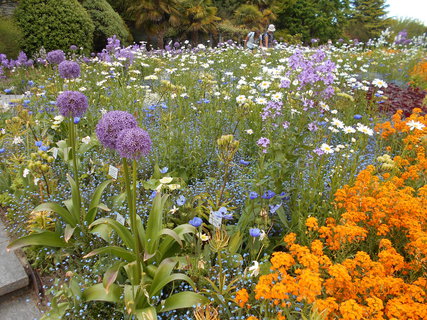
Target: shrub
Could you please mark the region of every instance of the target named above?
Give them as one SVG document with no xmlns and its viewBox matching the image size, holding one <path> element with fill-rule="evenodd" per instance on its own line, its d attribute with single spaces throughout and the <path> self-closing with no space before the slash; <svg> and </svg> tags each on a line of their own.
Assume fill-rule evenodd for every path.
<svg viewBox="0 0 427 320">
<path fill-rule="evenodd" d="M 131 43 L 132 37 L 125 23 L 118 13 L 114 11 L 114 10 L 106 0 L 84 0 L 82 4 L 89 14 L 95 26 L 94 39 L 94 47 L 96 51 L 101 51 L 105 46 L 109 37 L 116 35 L 120 39 L 122 44 L 126 45 Z"/>
<path fill-rule="evenodd" d="M 24 38 L 22 47 L 28 54 L 33 54 L 43 47 L 48 51 L 57 49 L 68 50 L 71 45 L 77 45 L 87 51 L 92 50 L 94 26 L 89 15 L 77 0 L 65 0 L 61 1 L 53 0 L 21 0 L 15 12 L 17 21 L 23 32 Z"/>
<path fill-rule="evenodd" d="M 0 53 L 4 53 L 10 58 L 16 58 L 20 50 L 20 46 L 19 43 L 22 38 L 22 34 L 20 30 L 15 21 L 11 18 L 5 17 L 0 17 Z"/>
</svg>

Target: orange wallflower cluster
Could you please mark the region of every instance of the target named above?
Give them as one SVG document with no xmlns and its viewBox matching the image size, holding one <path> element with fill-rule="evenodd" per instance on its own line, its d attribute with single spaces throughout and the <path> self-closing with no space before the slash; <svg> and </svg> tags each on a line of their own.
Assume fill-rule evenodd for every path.
<svg viewBox="0 0 427 320">
<path fill-rule="evenodd" d="M 427 60 L 423 60 L 425 61 L 421 61 L 416 65 L 414 67 L 410 74 L 417 82 L 421 82 L 427 85 Z M 427 87 L 423 87 L 426 89 Z"/>
<path fill-rule="evenodd" d="M 324 314 L 326 319 L 369 319 L 382 320 L 427 319 L 427 163 L 424 139 L 427 137 L 427 116 L 421 116 L 421 110 L 415 109 L 410 118 L 402 119 L 402 113 L 398 112 L 389 123 L 378 125 L 377 130 L 381 132 L 384 138 L 390 139 L 390 152 L 395 147 L 400 155 L 393 158 L 396 168 L 391 172 L 384 173 L 370 165 L 360 173 L 352 186 L 345 186 L 335 193 L 336 208 L 343 212 L 339 219 L 328 218 L 321 227 L 315 217 L 309 217 L 306 221 L 307 232 L 313 240 L 309 246 L 298 245 L 295 234 L 287 234 L 284 239 L 288 252 L 274 252 L 271 259 L 271 273 L 261 276 L 255 288 L 255 300 L 267 301 L 271 309 L 277 313 L 295 303 L 302 303 L 312 304 L 314 309 Z"/>
</svg>

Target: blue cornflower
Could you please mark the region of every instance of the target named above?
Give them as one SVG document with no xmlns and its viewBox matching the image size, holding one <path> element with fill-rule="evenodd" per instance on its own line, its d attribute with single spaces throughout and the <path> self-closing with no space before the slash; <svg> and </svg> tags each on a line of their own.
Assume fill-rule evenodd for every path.
<svg viewBox="0 0 427 320">
<path fill-rule="evenodd" d="M 162 167 L 164 168 L 160 169 L 160 171 L 163 175 L 164 174 L 168 172 L 168 167 Z"/>
<path fill-rule="evenodd" d="M 261 232 L 259 228 L 250 228 L 249 230 L 249 234 L 253 237 L 259 237 L 261 234 Z"/>
<path fill-rule="evenodd" d="M 37 141 L 36 140 L 35 145 L 40 148 L 43 144 L 42 141 Z"/>
<path fill-rule="evenodd" d="M 74 117 L 74 121 L 73 119 L 74 124 L 78 124 L 80 122 L 80 118 L 78 117 Z"/>
<path fill-rule="evenodd" d="M 195 227 L 199 227 L 203 222 L 203 220 L 202 219 L 198 217 L 195 217 L 189 221 L 189 224 Z"/>
<path fill-rule="evenodd" d="M 362 118 L 362 115 L 358 114 L 356 114 L 355 116 L 354 114 L 354 119 L 358 120 Z"/>
<path fill-rule="evenodd" d="M 251 200 L 258 198 L 258 196 L 259 196 L 257 192 L 251 191 L 253 192 L 250 192 L 249 196 Z"/>
<path fill-rule="evenodd" d="M 186 201 L 186 198 L 182 195 L 180 195 L 176 201 L 177 205 L 180 206 L 184 205 Z"/>
<path fill-rule="evenodd" d="M 242 159 L 242 160 L 239 161 L 240 164 L 247 166 L 251 163 L 250 162 Z"/>
<path fill-rule="evenodd" d="M 274 197 L 276 195 L 275 192 L 274 192 L 270 190 L 266 191 L 261 197 L 264 199 L 270 199 Z"/>
<path fill-rule="evenodd" d="M 0 154 L 5 152 L 5 148 L 0 148 Z"/>
<path fill-rule="evenodd" d="M 46 151 L 50 148 L 47 146 L 42 146 L 41 145 L 40 150 L 45 151 Z"/>
<path fill-rule="evenodd" d="M 157 191 L 153 191 L 150 196 L 150 199 L 154 199 L 157 194 Z"/>
</svg>

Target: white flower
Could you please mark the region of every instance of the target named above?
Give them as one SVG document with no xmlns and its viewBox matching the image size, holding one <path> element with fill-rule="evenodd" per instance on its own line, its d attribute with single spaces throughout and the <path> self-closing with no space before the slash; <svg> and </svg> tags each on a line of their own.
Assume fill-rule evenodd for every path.
<svg viewBox="0 0 427 320">
<path fill-rule="evenodd" d="M 387 88 L 388 86 L 386 82 L 380 79 L 375 79 L 372 81 L 372 85 L 373 85 L 379 88 Z"/>
<path fill-rule="evenodd" d="M 89 144 L 91 140 L 90 136 L 85 136 L 87 137 L 82 138 L 82 142 L 86 144 Z"/>
<path fill-rule="evenodd" d="M 169 212 L 169 213 L 174 214 L 180 209 L 178 208 L 174 205 L 173 207 Z"/>
<path fill-rule="evenodd" d="M 349 126 L 345 126 L 342 130 L 343 130 L 343 132 L 347 134 L 350 133 L 355 133 L 356 131 L 353 127 Z"/>
<path fill-rule="evenodd" d="M 260 98 L 256 98 L 255 101 L 257 104 L 266 105 L 268 103 L 267 99 L 263 97 L 258 97 Z"/>
<path fill-rule="evenodd" d="M 277 93 L 273 93 L 271 96 L 271 99 L 274 101 L 281 101 L 283 96 L 284 95 L 280 92 L 275 92 Z"/>
<path fill-rule="evenodd" d="M 261 230 L 260 237 L 259 238 L 261 242 L 266 236 L 267 235 L 265 231 L 263 230 Z"/>
<path fill-rule="evenodd" d="M 426 126 L 420 122 L 412 120 L 406 123 L 406 125 L 410 127 L 410 130 L 419 129 L 417 130 L 421 130 Z"/>
<path fill-rule="evenodd" d="M 334 151 L 333 147 L 325 143 L 323 143 L 320 148 L 323 152 L 327 154 L 331 154 L 335 152 Z"/>
<path fill-rule="evenodd" d="M 179 184 L 169 184 L 168 187 L 171 191 L 176 190 L 181 188 L 181 185 Z"/>
<path fill-rule="evenodd" d="M 253 130 L 252 129 L 249 129 L 245 130 L 246 133 L 250 135 L 251 135 L 253 134 Z"/>
<path fill-rule="evenodd" d="M 24 178 L 27 177 L 30 172 L 31 171 L 27 168 L 25 168 L 23 172 L 23 176 Z"/>
<path fill-rule="evenodd" d="M 236 97 L 236 101 L 238 104 L 242 104 L 245 103 L 246 99 L 245 95 L 238 95 L 240 96 Z"/>
<path fill-rule="evenodd" d="M 210 238 L 210 236 L 206 234 L 202 233 L 198 232 L 200 233 L 197 233 L 197 236 L 204 242 L 209 240 Z"/>
<path fill-rule="evenodd" d="M 156 80 L 159 78 L 155 75 L 151 75 L 144 77 L 144 80 Z"/>
<path fill-rule="evenodd" d="M 17 136 L 15 136 L 13 142 L 11 143 L 16 144 L 18 144 L 23 143 L 23 139 L 21 137 Z"/>
<path fill-rule="evenodd" d="M 168 183 L 172 182 L 173 178 L 171 177 L 164 177 L 158 181 L 163 184 L 170 184 Z"/>
<path fill-rule="evenodd" d="M 331 122 L 332 125 L 336 126 L 336 127 L 341 129 L 344 128 L 344 123 L 338 119 L 337 118 L 333 118 Z"/>
<path fill-rule="evenodd" d="M 370 136 L 372 136 L 374 132 L 373 131 L 373 130 L 366 126 L 359 123 L 357 125 L 357 129 L 358 131 L 366 134 Z"/>
<path fill-rule="evenodd" d="M 0 132 L 2 135 L 6 134 L 6 131 L 3 127 Z"/>
<path fill-rule="evenodd" d="M 38 178 L 34 178 L 34 181 L 33 181 L 35 185 L 37 185 L 40 179 Z"/>
<path fill-rule="evenodd" d="M 259 84 L 259 87 L 261 90 L 265 90 L 269 88 L 271 84 L 272 83 L 268 81 L 264 81 Z"/>
<path fill-rule="evenodd" d="M 247 269 L 251 272 L 250 275 L 251 277 L 258 276 L 260 270 L 259 263 L 257 261 L 253 261 L 253 265 Z"/>
</svg>

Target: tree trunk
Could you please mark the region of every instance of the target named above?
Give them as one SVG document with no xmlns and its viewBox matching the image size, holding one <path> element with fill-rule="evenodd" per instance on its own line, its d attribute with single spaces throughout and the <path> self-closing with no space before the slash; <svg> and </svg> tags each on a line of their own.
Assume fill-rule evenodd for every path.
<svg viewBox="0 0 427 320">
<path fill-rule="evenodd" d="M 164 49 L 164 36 L 165 32 L 159 32 L 156 37 L 157 37 L 157 43 L 158 49 Z"/>
<path fill-rule="evenodd" d="M 199 43 L 199 35 L 198 31 L 193 31 L 192 34 L 192 40 L 193 46 L 197 46 Z"/>
</svg>

